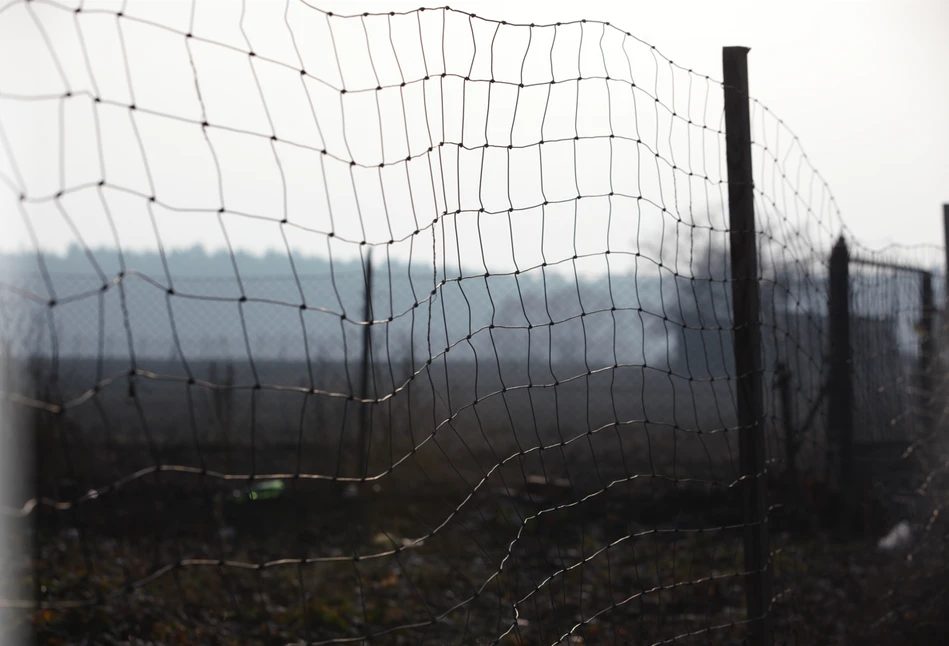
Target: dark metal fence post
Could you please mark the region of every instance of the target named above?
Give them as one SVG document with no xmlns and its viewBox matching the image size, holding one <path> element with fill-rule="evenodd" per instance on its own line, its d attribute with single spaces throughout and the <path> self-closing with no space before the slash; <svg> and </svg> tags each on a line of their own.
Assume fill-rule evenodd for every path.
<svg viewBox="0 0 949 646">
<path fill-rule="evenodd" d="M 921 405 L 921 411 L 925 432 L 931 432 L 934 418 L 932 412 L 934 388 L 935 331 L 934 327 L 935 313 L 932 280 L 932 275 L 929 271 L 922 274 L 921 299 L 920 339 L 919 352 L 919 385 Z"/>
<path fill-rule="evenodd" d="M 363 328 L 363 363 L 360 378 L 360 398 L 364 400 L 369 399 L 369 381 L 372 368 L 371 323 L 373 315 L 372 304 L 372 284 L 373 280 L 372 247 L 368 248 L 365 264 L 365 286 L 363 319 L 366 323 Z M 363 403 L 361 407 L 358 454 L 358 477 L 365 478 L 368 473 L 367 439 L 372 421 L 370 411 L 371 404 Z"/>
<path fill-rule="evenodd" d="M 741 477 L 744 497 L 744 553 L 746 596 L 751 642 L 755 646 L 770 645 L 772 641 L 770 608 L 772 599 L 769 544 L 767 522 L 763 379 L 760 331 L 757 244 L 755 223 L 747 60 L 748 47 L 725 47 L 723 54 L 724 97 L 730 228 L 731 264 L 734 320 L 733 325 Z"/>
<path fill-rule="evenodd" d="M 830 368 L 828 398 L 829 466 L 842 488 L 848 487 L 851 482 L 853 462 L 853 390 L 851 367 L 849 272 L 849 254 L 846 243 L 841 236 L 831 253 L 829 287 Z"/>
</svg>

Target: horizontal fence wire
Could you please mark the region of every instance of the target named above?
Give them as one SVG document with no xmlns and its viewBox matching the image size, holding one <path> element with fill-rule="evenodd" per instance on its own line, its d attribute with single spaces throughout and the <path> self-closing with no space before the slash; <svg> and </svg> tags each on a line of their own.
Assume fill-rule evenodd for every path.
<svg viewBox="0 0 949 646">
<path fill-rule="evenodd" d="M 599 20 L 519 25 L 449 8 L 341 15 L 302 1 L 224 5 L 196 0 L 177 14 L 142 2 L 113 7 L 52 0 L 14 1 L 0 7 L 0 28 L 28 33 L 25 72 L 0 76 L 0 190 L 12 229 L 28 245 L 3 253 L 0 298 L 7 445 L 31 462 L 4 509 L 22 558 L 11 564 L 0 605 L 10 631 L 34 630 L 40 641 L 137 636 L 161 643 L 442 643 L 475 644 L 739 642 L 746 637 L 744 532 L 738 449 L 722 82 L 675 63 L 629 32 Z M 826 592 L 873 557 L 821 553 L 814 541 L 835 511 L 834 461 L 841 450 L 828 426 L 830 257 L 838 238 L 849 244 L 855 463 L 884 509 L 864 519 L 910 517 L 916 562 L 935 567 L 945 468 L 944 321 L 924 295 L 923 276 L 942 307 L 942 248 L 861 248 L 796 135 L 768 107 L 750 97 L 767 460 L 760 475 L 768 484 L 772 554 L 755 568 L 773 575 L 775 643 L 812 643 L 835 625 Z M 876 569 L 871 588 L 884 601 L 846 609 L 851 637 L 899 623 L 924 606 L 893 564 Z"/>
</svg>

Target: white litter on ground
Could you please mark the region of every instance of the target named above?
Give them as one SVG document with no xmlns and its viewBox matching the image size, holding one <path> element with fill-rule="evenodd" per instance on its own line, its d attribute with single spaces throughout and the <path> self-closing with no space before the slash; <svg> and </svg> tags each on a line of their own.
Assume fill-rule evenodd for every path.
<svg viewBox="0 0 949 646">
<path fill-rule="evenodd" d="M 889 552 L 902 551 L 909 547 L 912 537 L 911 527 L 907 521 L 901 521 L 890 530 L 890 532 L 879 540 L 877 545 L 879 550 Z"/>
<path fill-rule="evenodd" d="M 355 483 L 348 483 L 343 492 L 343 497 L 346 499 L 352 499 L 358 496 L 359 490 Z"/>
</svg>

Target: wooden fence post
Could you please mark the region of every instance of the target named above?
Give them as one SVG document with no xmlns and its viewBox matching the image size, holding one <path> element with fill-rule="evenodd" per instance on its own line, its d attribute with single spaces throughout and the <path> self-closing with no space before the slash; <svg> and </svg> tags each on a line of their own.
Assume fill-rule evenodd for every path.
<svg viewBox="0 0 949 646">
<path fill-rule="evenodd" d="M 744 553 L 746 600 L 750 631 L 750 643 L 754 646 L 770 646 L 773 640 L 770 611 L 772 599 L 767 513 L 763 381 L 760 330 L 760 303 L 753 181 L 747 61 L 748 47 L 725 47 L 723 51 L 724 105 L 725 113 L 733 309 L 733 330 L 736 378 L 736 399 L 739 430 L 740 466 L 744 506 Z"/>
<path fill-rule="evenodd" d="M 841 488 L 847 488 L 852 481 L 853 457 L 853 389 L 851 369 L 850 312 L 849 283 L 849 254 L 845 240 L 841 237 L 834 246 L 830 261 L 829 296 L 829 318 L 830 366 L 828 400 L 829 465 Z"/>
</svg>

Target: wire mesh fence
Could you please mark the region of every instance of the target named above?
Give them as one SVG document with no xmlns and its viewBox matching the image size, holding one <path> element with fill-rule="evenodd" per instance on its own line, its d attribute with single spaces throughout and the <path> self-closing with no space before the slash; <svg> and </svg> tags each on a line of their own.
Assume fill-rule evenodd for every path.
<svg viewBox="0 0 949 646">
<path fill-rule="evenodd" d="M 29 252 L 8 254 L 0 294 L 8 445 L 33 462 L 5 509 L 15 549 L 2 604 L 11 631 L 33 630 L 41 641 L 135 637 L 163 643 L 667 643 L 812 642 L 833 630 L 845 638 L 905 625 L 907 608 L 923 616 L 944 593 L 934 573 L 945 572 L 938 522 L 946 459 L 942 322 L 932 303 L 944 287 L 933 252 L 922 249 L 865 250 L 857 244 L 796 136 L 768 108 L 748 97 L 757 262 L 752 279 L 734 279 L 723 83 L 667 60 L 655 47 L 606 22 L 515 25 L 448 8 L 340 16 L 302 2 L 244 4 L 226 21 L 218 4 L 195 1 L 182 16 L 135 4 L 118 9 L 36 0 L 4 5 L 0 26 L 33 31 L 30 74 L 0 76 L 1 183 Z M 763 420 L 739 425 L 740 386 L 734 294 L 757 284 Z M 906 517 L 917 539 L 909 561 L 879 555 L 856 538 L 833 550 L 820 542 L 842 519 L 874 532 Z M 752 480 L 767 490 L 767 518 L 753 519 L 742 495 Z M 774 589 L 755 613 L 746 585 L 758 575 Z M 764 440 L 765 455 L 747 469 L 741 435 Z M 748 556 L 749 531 L 765 525 L 771 549 Z M 838 238 L 851 245 L 841 284 L 831 256 Z M 866 585 L 869 597 L 834 595 L 842 585 Z M 181 251 L 195 241 L 225 252 Z"/>
</svg>

